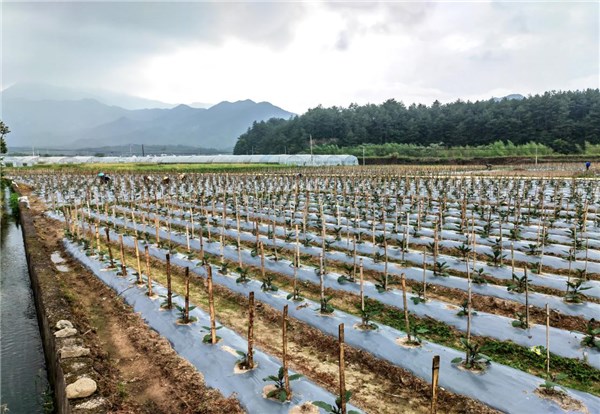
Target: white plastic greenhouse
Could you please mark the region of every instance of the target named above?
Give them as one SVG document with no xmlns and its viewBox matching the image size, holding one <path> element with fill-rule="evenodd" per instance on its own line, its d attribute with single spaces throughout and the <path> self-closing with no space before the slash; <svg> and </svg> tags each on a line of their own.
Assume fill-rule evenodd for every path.
<svg viewBox="0 0 600 414">
<path fill-rule="evenodd" d="M 41 164 L 73 164 L 94 163 L 101 164 L 124 163 L 145 163 L 168 164 L 279 164 L 295 166 L 327 166 L 350 165 L 358 165 L 358 159 L 352 155 L 320 155 L 298 154 L 278 154 L 274 155 L 169 155 L 138 157 L 140 156 L 120 157 L 67 156 L 42 157 L 38 156 L 11 156 L 5 157 L 4 163 L 17 167 Z"/>
</svg>

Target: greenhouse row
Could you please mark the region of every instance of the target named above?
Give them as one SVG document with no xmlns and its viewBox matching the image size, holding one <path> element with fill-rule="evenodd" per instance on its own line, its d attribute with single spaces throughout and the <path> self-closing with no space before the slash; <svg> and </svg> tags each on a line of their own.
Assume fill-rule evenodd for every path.
<svg viewBox="0 0 600 414">
<path fill-rule="evenodd" d="M 35 156 L 13 156 L 5 157 L 4 162 L 7 166 L 21 167 L 37 165 L 58 164 L 79 164 L 92 163 L 97 164 L 131 163 L 178 164 L 279 164 L 299 166 L 317 166 L 358 165 L 358 158 L 352 155 L 311 155 L 307 154 L 285 155 L 185 155 L 181 156 L 173 155 L 152 156 L 108 157 L 80 156 L 53 156 L 49 157 Z"/>
</svg>

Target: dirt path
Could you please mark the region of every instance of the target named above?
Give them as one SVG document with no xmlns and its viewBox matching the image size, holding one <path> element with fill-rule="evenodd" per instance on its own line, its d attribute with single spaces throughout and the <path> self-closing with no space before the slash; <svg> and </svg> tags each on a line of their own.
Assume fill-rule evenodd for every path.
<svg viewBox="0 0 600 414">
<path fill-rule="evenodd" d="M 41 215 L 45 208 L 35 197 L 30 197 L 34 222 L 39 238 L 43 243 L 48 256 L 59 250 L 70 272 L 55 272 L 61 283 L 63 297 L 75 316 L 74 325 L 84 336 L 86 343 L 91 349 L 94 369 L 98 375 L 98 394 L 105 399 L 104 412 L 117 413 L 244 413 L 236 399 L 223 397 L 218 391 L 206 387 L 202 375 L 189 363 L 177 355 L 168 342 L 148 327 L 116 293 L 106 286 L 63 251 L 61 242 L 63 235 L 62 226 Z M 30 195 L 30 190 L 21 188 L 24 195 Z"/>
</svg>

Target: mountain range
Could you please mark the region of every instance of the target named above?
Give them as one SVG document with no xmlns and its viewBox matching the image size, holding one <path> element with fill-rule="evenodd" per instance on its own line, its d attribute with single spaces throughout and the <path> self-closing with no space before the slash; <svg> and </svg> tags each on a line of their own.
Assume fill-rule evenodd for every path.
<svg viewBox="0 0 600 414">
<path fill-rule="evenodd" d="M 225 101 L 204 109 L 201 103 L 174 106 L 161 102 L 103 91 L 81 91 L 41 84 L 17 84 L 1 91 L 2 119 L 12 130 L 6 137 L 9 146 L 28 147 L 64 147 L 75 148 L 131 144 L 164 145 L 182 145 L 229 150 L 234 146 L 237 138 L 256 122 L 276 118 L 287 119 L 295 115 L 268 102 L 256 102 L 249 100 L 230 102 Z"/>
</svg>

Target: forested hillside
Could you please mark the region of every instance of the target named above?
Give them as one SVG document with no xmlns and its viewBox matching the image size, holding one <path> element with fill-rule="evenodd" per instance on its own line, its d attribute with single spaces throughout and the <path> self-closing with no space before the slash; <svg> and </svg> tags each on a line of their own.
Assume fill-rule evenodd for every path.
<svg viewBox="0 0 600 414">
<path fill-rule="evenodd" d="M 256 123 L 239 137 L 234 150 L 234 154 L 259 153 L 294 153 L 308 151 L 310 135 L 315 146 L 348 147 L 354 147 L 364 144 L 384 144 L 388 143 L 405 144 L 456 146 L 480 146 L 502 141 L 518 145 L 534 142 L 543 144 L 559 153 L 575 153 L 584 151 L 586 143 L 600 144 L 600 90 L 588 89 L 584 91 L 548 92 L 518 100 L 507 99 L 470 102 L 459 101 L 447 104 L 436 102 L 430 106 L 412 104 L 408 108 L 402 103 L 391 99 L 379 105 L 372 104 L 361 106 L 353 104 L 346 108 L 338 107 L 324 108 L 320 106 L 309 110 L 304 114 L 288 120 L 276 119 Z"/>
</svg>

